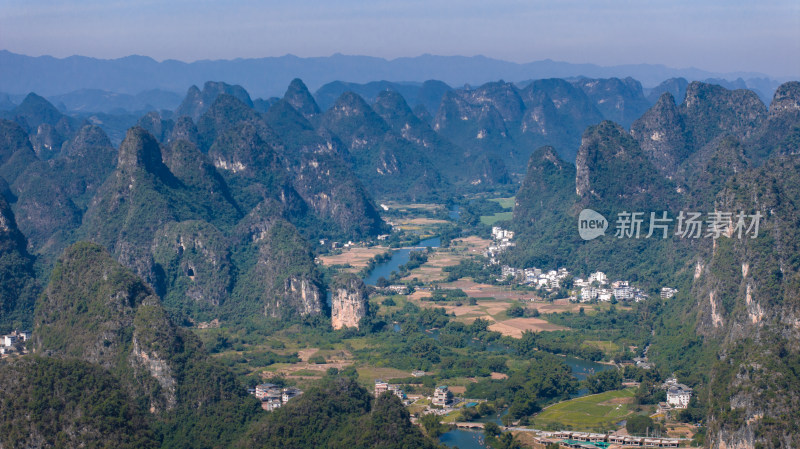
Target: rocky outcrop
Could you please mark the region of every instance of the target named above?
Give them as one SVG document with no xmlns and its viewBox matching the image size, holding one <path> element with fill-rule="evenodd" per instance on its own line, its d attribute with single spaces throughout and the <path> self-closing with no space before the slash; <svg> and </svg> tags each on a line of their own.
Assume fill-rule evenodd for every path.
<svg viewBox="0 0 800 449">
<path fill-rule="evenodd" d="M 359 328 L 359 322 L 367 315 L 368 307 L 368 299 L 365 285 L 361 279 L 356 276 L 347 276 L 337 280 L 332 288 L 331 311 L 331 321 L 333 329 L 341 329 L 347 327 Z"/>
<path fill-rule="evenodd" d="M 584 134 L 576 160 L 576 194 L 588 201 L 601 200 L 621 205 L 627 208 L 646 205 L 650 207 L 655 207 L 654 200 L 662 204 L 667 201 L 672 193 L 667 182 L 646 157 L 636 141 L 619 124 L 605 121 L 598 125 L 588 128 Z M 623 183 L 618 178 L 622 176 L 636 176 Z"/>
<path fill-rule="evenodd" d="M 629 77 L 624 79 L 615 78 L 603 79 L 581 79 L 574 82 L 576 86 L 583 90 L 586 94 L 596 105 L 606 120 L 610 120 L 627 127 L 645 111 L 651 105 L 644 96 L 641 83 Z"/>
<path fill-rule="evenodd" d="M 679 164 L 685 160 L 691 152 L 691 148 L 684 123 L 674 99 L 671 93 L 666 92 L 658 100 L 656 104 L 631 125 L 631 134 L 638 142 L 644 152 L 656 168 L 668 177 L 675 177 L 677 173 Z"/>
<path fill-rule="evenodd" d="M 161 114 L 155 111 L 151 111 L 139 119 L 137 123 L 137 126 L 144 128 L 161 142 L 165 142 L 172 132 L 175 123 L 171 120 L 162 118 Z"/>
<path fill-rule="evenodd" d="M 290 84 L 283 98 L 288 101 L 288 103 L 308 120 L 312 120 L 318 116 L 321 112 L 319 107 L 314 99 L 311 95 L 306 86 L 301 80 L 296 78 Z"/>
<path fill-rule="evenodd" d="M 226 237 L 213 226 L 205 222 L 192 220 L 178 223 L 168 223 L 157 232 L 154 238 L 152 251 L 155 263 L 163 270 L 169 298 L 184 296 L 199 304 L 200 308 L 213 308 L 221 306 L 230 293 L 232 286 L 232 268 Z"/>
<path fill-rule="evenodd" d="M 768 115 L 766 107 L 753 91 L 742 89 L 730 91 L 718 85 L 696 82 L 692 82 L 687 88 L 686 95 L 683 102 L 679 108 L 692 138 L 695 150 L 701 148 L 715 138 L 723 134 L 729 133 L 741 139 L 747 139 L 753 136 L 760 130 Z"/>
<path fill-rule="evenodd" d="M 304 276 L 291 276 L 285 280 L 284 287 L 284 297 L 286 300 L 300 316 L 307 316 L 320 314 L 322 310 L 322 305 L 320 288 L 314 281 Z"/>
<path fill-rule="evenodd" d="M 655 104 L 661 97 L 665 93 L 669 93 L 674 97 L 676 102 L 680 103 L 683 101 L 688 84 L 689 84 L 687 80 L 683 78 L 671 78 L 664 81 L 654 88 L 649 91 L 647 98 L 651 103 Z"/>
<path fill-rule="evenodd" d="M 45 364 L 89 362 L 99 370 L 118 379 L 118 385 L 104 387 L 102 391 L 115 391 L 117 402 L 100 403 L 91 408 L 92 412 L 112 410 L 117 419 L 103 431 L 119 427 L 120 414 L 127 420 L 130 414 L 114 408 L 121 398 L 135 401 L 138 410 L 148 410 L 154 422 L 162 419 L 165 440 L 193 441 L 207 429 L 198 427 L 197 422 L 228 422 L 220 426 L 240 429 L 257 406 L 231 374 L 216 364 L 209 361 L 200 341 L 194 334 L 179 327 L 171 320 L 151 288 L 132 272 L 119 264 L 99 245 L 82 242 L 67 249 L 53 271 L 49 285 L 37 304 L 33 348 Z M 79 382 L 72 381 L 74 389 L 92 389 L 92 379 L 78 374 Z M 221 447 L 229 447 L 231 437 L 215 435 Z M 48 393 L 61 393 L 65 389 L 58 389 Z M 219 433 L 234 435 L 229 429 Z M 83 422 L 84 416 L 79 416 L 76 421 Z M 72 410 L 68 407 L 58 415 Z M 71 370 L 68 376 L 77 376 Z"/>
<path fill-rule="evenodd" d="M 253 103 L 249 95 L 245 89 L 238 85 L 232 85 L 222 82 L 215 82 L 209 81 L 204 84 L 202 91 L 196 86 L 191 86 L 188 91 L 186 96 L 181 104 L 176 111 L 176 117 L 187 116 L 196 121 L 202 115 L 207 111 L 220 95 L 226 94 L 235 97 L 252 108 Z"/>
<path fill-rule="evenodd" d="M 278 135 L 283 143 L 280 161 L 284 166 L 294 189 L 320 220 L 330 222 L 347 236 L 359 236 L 379 234 L 383 225 L 375 206 L 365 189 L 343 157 L 347 155 L 347 150 L 338 138 L 330 133 L 314 129 L 313 125 L 289 103 L 288 96 L 274 104 L 264 116 L 266 122 Z"/>
<path fill-rule="evenodd" d="M 697 332 L 710 340 L 719 343 L 718 360 L 710 370 L 707 401 L 709 405 L 708 423 L 710 446 L 715 449 L 769 447 L 797 447 L 800 437 L 796 431 L 790 431 L 796 418 L 800 396 L 796 387 L 798 379 L 794 365 L 800 356 L 800 304 L 796 283 L 800 276 L 800 267 L 795 259 L 800 239 L 796 225 L 800 212 L 795 202 L 785 200 L 798 196 L 797 175 L 800 170 L 800 160 L 795 156 L 771 159 L 763 168 L 747 170 L 731 176 L 726 188 L 717 196 L 716 210 L 751 211 L 762 215 L 757 238 L 734 236 L 717 240 L 704 257 L 708 262 L 693 283 L 693 294 L 697 302 L 698 317 Z"/>
<path fill-rule="evenodd" d="M 2 275 L 0 279 L 0 329 L 10 329 L 15 320 L 26 325 L 30 325 L 33 303 L 38 292 L 34 281 L 33 260 L 27 252 L 25 238 L 17 227 L 12 210 L 4 198 L 0 197 L 0 271 Z"/>
<path fill-rule="evenodd" d="M 394 131 L 361 97 L 351 92 L 345 92 L 321 118 L 321 126 L 337 136 L 346 146 L 353 169 L 370 192 L 375 196 L 400 194 L 410 199 L 416 199 L 423 195 L 428 195 L 442 184 L 440 175 L 428 158 L 426 149 L 408 141 Z"/>
</svg>

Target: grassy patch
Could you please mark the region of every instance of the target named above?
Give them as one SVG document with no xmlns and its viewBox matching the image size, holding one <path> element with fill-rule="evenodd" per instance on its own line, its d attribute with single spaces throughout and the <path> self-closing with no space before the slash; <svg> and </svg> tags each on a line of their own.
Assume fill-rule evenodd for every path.
<svg viewBox="0 0 800 449">
<path fill-rule="evenodd" d="M 615 424 L 633 413 L 628 407 L 635 393 L 635 389 L 625 389 L 587 396 L 566 401 L 550 406 L 534 417 L 534 428 L 552 428 L 569 426 L 574 430 L 601 431 L 616 428 Z"/>
<path fill-rule="evenodd" d="M 480 219 L 481 223 L 485 224 L 485 225 L 489 226 L 493 225 L 499 221 L 507 221 L 513 219 L 513 212 L 502 212 L 487 216 L 481 216 Z"/>
<path fill-rule="evenodd" d="M 356 369 L 359 375 L 359 382 L 363 382 L 367 385 L 374 386 L 374 380 L 379 379 L 386 380 L 396 378 L 404 378 L 412 376 L 410 372 L 388 367 L 361 366 Z"/>
<path fill-rule="evenodd" d="M 582 346 L 598 348 L 606 354 L 613 354 L 619 351 L 619 346 L 615 343 L 611 341 L 597 341 L 587 340 L 583 342 Z"/>
<path fill-rule="evenodd" d="M 291 376 L 318 377 L 322 377 L 325 373 L 326 372 L 321 371 L 305 369 L 300 369 L 302 370 L 298 370 L 291 373 Z"/>
<path fill-rule="evenodd" d="M 500 206 L 504 208 L 505 209 L 513 209 L 513 208 L 515 204 L 515 197 L 508 197 L 506 198 L 498 198 L 490 199 L 490 201 L 494 201 L 500 204 Z"/>
</svg>

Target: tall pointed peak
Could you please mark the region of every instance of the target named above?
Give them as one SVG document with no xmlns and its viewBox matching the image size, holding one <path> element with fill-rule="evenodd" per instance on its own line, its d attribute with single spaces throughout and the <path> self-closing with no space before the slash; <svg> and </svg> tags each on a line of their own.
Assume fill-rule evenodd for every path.
<svg viewBox="0 0 800 449">
<path fill-rule="evenodd" d="M 21 104 L 12 110 L 12 115 L 19 117 L 24 118 L 28 125 L 33 129 L 40 124 L 45 123 L 54 126 L 62 119 L 63 114 L 46 99 L 32 92 L 26 96 Z"/>
<path fill-rule="evenodd" d="M 289 85 L 283 98 L 299 112 L 308 119 L 320 113 L 320 109 L 307 87 L 300 78 L 295 78 Z"/>
<path fill-rule="evenodd" d="M 143 128 L 136 126 L 129 129 L 120 147 L 118 159 L 118 169 L 141 168 L 152 173 L 158 173 L 166 169 L 162 161 L 162 154 L 158 141 L 148 132 Z"/>
</svg>

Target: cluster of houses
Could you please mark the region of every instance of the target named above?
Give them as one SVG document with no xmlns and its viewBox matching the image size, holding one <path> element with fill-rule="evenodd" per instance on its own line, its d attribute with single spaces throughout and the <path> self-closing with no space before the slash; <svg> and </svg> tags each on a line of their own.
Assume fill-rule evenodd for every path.
<svg viewBox="0 0 800 449">
<path fill-rule="evenodd" d="M 24 342 L 30 339 L 32 335 L 30 331 L 22 331 L 14 330 L 9 334 L 3 335 L 2 340 L 0 346 L 0 355 L 4 355 L 13 353 L 17 352 L 17 346 L 18 342 Z"/>
<path fill-rule="evenodd" d="M 484 256 L 490 259 L 490 263 L 494 265 L 498 263 L 496 257 L 502 252 L 516 245 L 512 241 L 514 237 L 514 231 L 505 230 L 498 226 L 494 226 L 492 229 L 492 234 L 493 242 L 484 253 Z"/>
<path fill-rule="evenodd" d="M 612 301 L 612 298 L 618 301 L 632 301 L 639 302 L 647 299 L 648 295 L 641 289 L 632 287 L 628 281 L 620 280 L 610 283 L 605 273 L 599 271 L 591 274 L 587 279 L 579 278 L 575 279 L 573 285 L 575 290 L 580 292 L 575 298 L 580 302 L 589 302 L 593 301 L 608 302 Z"/>
<path fill-rule="evenodd" d="M 290 400 L 302 394 L 302 390 L 294 387 L 282 388 L 277 385 L 269 383 L 265 383 L 256 386 L 251 392 L 253 394 L 261 401 L 263 410 L 272 411 L 284 405 Z"/>
<path fill-rule="evenodd" d="M 391 384 L 379 379 L 375 379 L 374 394 L 376 398 L 385 392 L 389 391 L 403 401 L 407 398 L 405 394 L 402 389 L 400 389 L 398 385 Z"/>
<path fill-rule="evenodd" d="M 569 272 L 564 267 L 557 270 L 544 271 L 538 268 L 528 268 L 520 269 L 504 265 L 501 269 L 501 276 L 498 281 L 510 280 L 515 280 L 520 284 L 528 285 L 544 290 L 551 291 L 559 289 L 564 281 L 570 276 Z"/>
<path fill-rule="evenodd" d="M 686 409 L 688 406 L 692 396 L 693 389 L 683 384 L 679 383 L 675 377 L 671 377 L 662 384 L 662 388 L 666 390 L 666 397 L 667 401 L 666 404 L 659 404 L 663 408 L 668 408 L 665 406 L 676 409 Z"/>
<path fill-rule="evenodd" d="M 671 299 L 678 291 L 679 290 L 673 288 L 667 287 L 663 287 L 661 290 L 660 295 L 661 299 Z"/>
<path fill-rule="evenodd" d="M 547 433 L 543 436 L 559 440 L 559 444 L 563 447 L 579 449 L 595 449 L 609 445 L 617 445 L 629 447 L 645 447 L 668 448 L 675 448 L 679 447 L 679 440 L 672 438 L 651 438 L 622 435 L 608 435 L 604 434 L 566 431 L 557 431 L 559 432 Z"/>
</svg>

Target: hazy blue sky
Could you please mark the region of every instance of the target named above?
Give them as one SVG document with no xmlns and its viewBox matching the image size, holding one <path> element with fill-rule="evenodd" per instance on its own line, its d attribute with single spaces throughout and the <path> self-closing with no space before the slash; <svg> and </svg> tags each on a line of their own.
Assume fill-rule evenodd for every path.
<svg viewBox="0 0 800 449">
<path fill-rule="evenodd" d="M 588 1 L 566 0 L 369 1 L 339 0 L 318 1 L 192 0 L 0 0 L 0 48 L 19 53 L 62 57 L 77 54 L 105 58 L 139 54 L 162 60 L 232 59 L 239 57 L 279 56 L 289 53 L 301 56 L 326 56 L 337 52 L 393 58 L 427 53 L 442 55 L 481 55 L 518 62 L 546 59 L 611 65 L 633 63 L 658 63 L 680 68 L 692 66 L 713 71 L 759 71 L 775 76 L 800 76 L 800 0 L 606 0 Z"/>
</svg>

